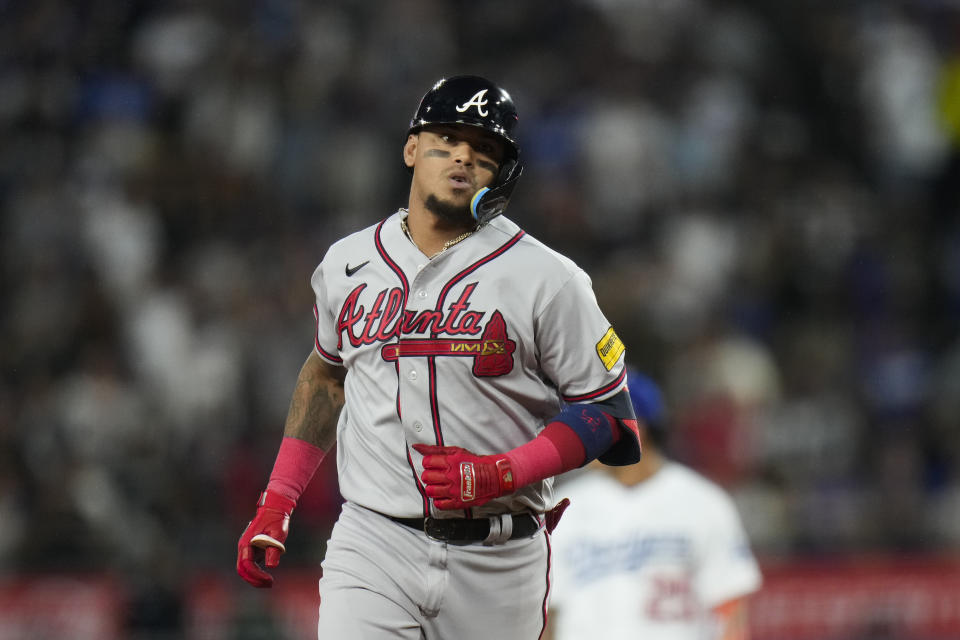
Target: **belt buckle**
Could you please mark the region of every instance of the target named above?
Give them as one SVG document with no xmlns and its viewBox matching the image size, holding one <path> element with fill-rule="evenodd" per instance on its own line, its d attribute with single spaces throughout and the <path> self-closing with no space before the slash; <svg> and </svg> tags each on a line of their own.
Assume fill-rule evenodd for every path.
<svg viewBox="0 0 960 640">
<path fill-rule="evenodd" d="M 426 517 L 424 520 L 424 527 L 423 525 L 424 532 L 428 537 L 434 540 L 445 542 L 449 541 L 449 536 L 444 535 L 443 529 L 441 525 L 441 521 L 432 517 Z"/>
</svg>

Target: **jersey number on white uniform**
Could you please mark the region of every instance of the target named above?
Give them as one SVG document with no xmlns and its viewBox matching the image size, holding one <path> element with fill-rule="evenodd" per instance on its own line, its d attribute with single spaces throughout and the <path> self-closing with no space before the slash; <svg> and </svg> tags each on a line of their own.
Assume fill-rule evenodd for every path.
<svg viewBox="0 0 960 640">
<path fill-rule="evenodd" d="M 652 580 L 653 591 L 646 605 L 646 614 L 651 620 L 668 621 L 690 620 L 696 616 L 696 603 L 692 590 L 689 578 L 685 576 L 677 577 L 676 575 L 665 574 L 654 576 Z"/>
</svg>

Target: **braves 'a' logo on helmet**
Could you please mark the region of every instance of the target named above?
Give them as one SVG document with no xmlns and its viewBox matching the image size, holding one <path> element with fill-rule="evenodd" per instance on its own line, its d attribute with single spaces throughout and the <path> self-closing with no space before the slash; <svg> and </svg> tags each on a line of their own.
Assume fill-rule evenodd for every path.
<svg viewBox="0 0 960 640">
<path fill-rule="evenodd" d="M 472 106 L 476 107 L 478 113 L 481 117 L 485 117 L 489 115 L 489 112 L 483 108 L 488 102 L 485 96 L 488 90 L 485 88 L 478 91 L 467 101 L 461 105 L 455 106 L 457 112 L 464 113 Z"/>
</svg>

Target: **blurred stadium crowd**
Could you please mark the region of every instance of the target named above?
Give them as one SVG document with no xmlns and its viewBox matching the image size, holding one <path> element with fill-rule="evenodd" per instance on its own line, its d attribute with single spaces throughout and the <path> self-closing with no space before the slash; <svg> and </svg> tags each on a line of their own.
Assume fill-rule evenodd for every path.
<svg viewBox="0 0 960 640">
<path fill-rule="evenodd" d="M 728 487 L 740 506 L 759 555 L 958 550 L 960 543 L 960 5 L 944 1 L 822 3 L 700 0 L 394 0 L 389 2 L 6 0 L 0 8 L 0 575 L 49 570 L 114 570 L 155 609 L 168 592 L 171 608 L 184 573 L 199 569 L 232 572 L 236 542 L 273 462 L 293 381 L 312 344 L 310 274 L 331 241 L 403 207 L 407 177 L 399 158 L 403 134 L 419 97 L 439 77 L 461 73 L 485 74 L 510 90 L 520 110 L 519 137 L 528 167 L 507 215 L 585 268 L 633 363 L 663 382 L 673 419 L 672 452 Z M 328 463 L 295 518 L 287 562 L 314 566 L 340 502 Z"/>
</svg>

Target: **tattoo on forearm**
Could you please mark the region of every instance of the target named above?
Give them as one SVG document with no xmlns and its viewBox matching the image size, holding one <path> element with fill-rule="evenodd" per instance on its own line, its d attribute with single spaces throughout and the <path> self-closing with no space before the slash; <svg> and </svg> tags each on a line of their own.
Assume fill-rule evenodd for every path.
<svg viewBox="0 0 960 640">
<path fill-rule="evenodd" d="M 329 450 L 335 442 L 337 421 L 344 402 L 343 390 L 341 386 L 327 379 L 320 380 L 312 376 L 306 375 L 299 378 L 291 400 L 285 427 L 284 434 L 304 440 L 325 450 Z"/>
</svg>

